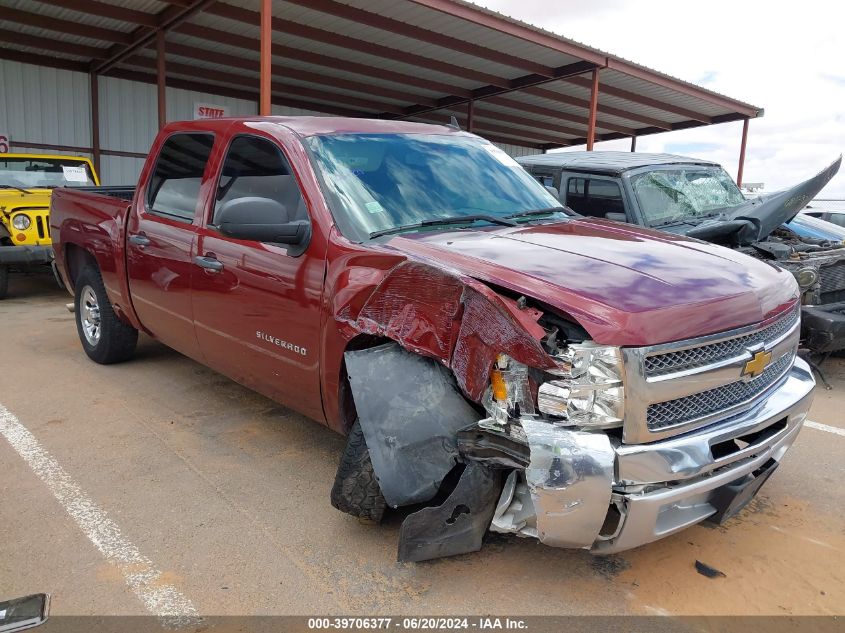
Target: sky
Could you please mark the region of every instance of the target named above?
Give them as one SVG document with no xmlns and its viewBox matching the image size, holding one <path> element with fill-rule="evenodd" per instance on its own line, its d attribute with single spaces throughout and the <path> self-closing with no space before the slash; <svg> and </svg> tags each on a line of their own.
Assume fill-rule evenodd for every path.
<svg viewBox="0 0 845 633">
<path fill-rule="evenodd" d="M 696 3 L 664 0 L 474 0 L 477 4 L 720 93 L 763 108 L 764 116 L 750 121 L 743 181 L 765 183 L 765 191 L 781 190 L 815 174 L 845 151 L 845 38 L 842 34 L 845 3 L 804 0 L 797 2 L 733 0 L 711 0 Z M 636 151 L 677 153 L 720 162 L 735 179 L 738 163 L 742 122 L 733 122 L 699 128 L 639 137 Z M 818 195 L 823 198 L 845 198 L 845 168 Z M 630 139 L 597 143 L 595 150 L 630 150 Z"/>
</svg>

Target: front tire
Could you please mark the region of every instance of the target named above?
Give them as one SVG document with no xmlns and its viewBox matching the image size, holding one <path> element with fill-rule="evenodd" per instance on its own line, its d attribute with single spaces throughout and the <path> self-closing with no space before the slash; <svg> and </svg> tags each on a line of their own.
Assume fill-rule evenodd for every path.
<svg viewBox="0 0 845 633">
<path fill-rule="evenodd" d="M 75 283 L 75 318 L 80 341 L 85 352 L 90 359 L 100 364 L 110 364 L 125 361 L 133 355 L 137 343 L 138 331 L 118 318 L 109 301 L 98 269 L 88 266 L 80 273 Z"/>
<path fill-rule="evenodd" d="M 357 517 L 364 521 L 378 524 L 382 520 L 386 507 L 386 502 L 381 492 L 379 484 L 374 472 L 368 448 L 359 422 L 357 419 L 350 430 L 331 494 L 331 503 L 337 509 Z"/>
<path fill-rule="evenodd" d="M 9 267 L 4 265 L 0 265 L 0 300 L 6 298 L 8 290 Z"/>
</svg>

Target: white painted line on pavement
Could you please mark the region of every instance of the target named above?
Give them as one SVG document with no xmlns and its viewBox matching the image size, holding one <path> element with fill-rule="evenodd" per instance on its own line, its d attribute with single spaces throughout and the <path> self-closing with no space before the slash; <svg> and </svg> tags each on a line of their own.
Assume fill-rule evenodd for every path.
<svg viewBox="0 0 845 633">
<path fill-rule="evenodd" d="M 164 625 L 173 628 L 197 625 L 201 620 L 197 610 L 191 601 L 170 584 L 162 582 L 161 573 L 148 558 L 123 536 L 119 527 L 80 487 L 22 423 L 0 403 L 0 432 L 46 486 L 84 533 L 106 559 L 120 570 L 127 584 L 150 613 L 159 617 Z"/>
<path fill-rule="evenodd" d="M 845 437 L 845 429 L 840 428 L 824 424 L 811 421 L 805 421 L 804 426 L 818 430 L 828 432 Z"/>
</svg>

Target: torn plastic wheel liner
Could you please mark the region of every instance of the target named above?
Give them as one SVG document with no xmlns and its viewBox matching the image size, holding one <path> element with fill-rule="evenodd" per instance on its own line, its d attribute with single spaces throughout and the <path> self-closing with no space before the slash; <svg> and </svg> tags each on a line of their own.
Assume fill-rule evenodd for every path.
<svg viewBox="0 0 845 633">
<path fill-rule="evenodd" d="M 346 352 L 345 360 L 354 402 L 375 473 L 385 500 L 393 508 L 428 501 L 436 494 L 444 478 L 458 461 L 456 432 L 478 421 L 479 414 L 463 397 L 450 371 L 432 359 L 410 353 L 394 342 L 372 348 Z"/>
<path fill-rule="evenodd" d="M 463 472 L 456 487 L 442 505 L 423 509 L 408 516 L 401 525 L 397 558 L 401 562 L 416 562 L 478 551 L 481 547 L 483 537 L 491 522 L 500 490 L 500 473 L 479 463 L 469 462 Z"/>
</svg>

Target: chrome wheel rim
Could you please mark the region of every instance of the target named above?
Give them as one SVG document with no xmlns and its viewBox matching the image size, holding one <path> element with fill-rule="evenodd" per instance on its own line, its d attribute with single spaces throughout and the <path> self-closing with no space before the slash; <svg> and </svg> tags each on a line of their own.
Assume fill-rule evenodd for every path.
<svg viewBox="0 0 845 633">
<path fill-rule="evenodd" d="M 82 289 L 80 301 L 80 315 L 83 333 L 87 341 L 92 347 L 96 346 L 100 338 L 101 332 L 101 321 L 99 305 L 96 294 L 91 286 L 86 286 Z"/>
</svg>

